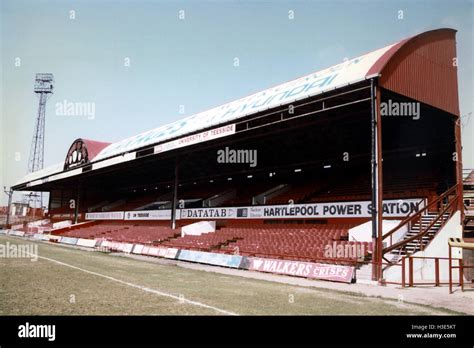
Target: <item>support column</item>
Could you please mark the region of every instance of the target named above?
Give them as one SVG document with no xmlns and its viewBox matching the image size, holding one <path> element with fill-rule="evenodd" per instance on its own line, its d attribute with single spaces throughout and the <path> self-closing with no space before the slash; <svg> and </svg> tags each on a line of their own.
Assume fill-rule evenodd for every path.
<svg viewBox="0 0 474 348">
<path fill-rule="evenodd" d="M 377 147 L 376 132 L 376 111 L 375 113 L 376 106 L 375 97 L 376 99 L 375 84 L 374 79 L 371 79 L 371 149 L 371 201 L 372 209 L 371 213 L 372 229 L 372 244 L 373 248 L 372 253 L 372 280 L 377 280 L 377 273 L 378 275 L 377 266 L 377 255 L 378 257 L 377 248 L 377 209 L 376 211 L 377 203 L 377 189 L 378 185 L 377 180 L 377 156 L 376 151 Z"/>
<path fill-rule="evenodd" d="M 50 210 L 51 212 L 51 208 L 52 194 L 53 190 L 52 189 L 49 193 L 48 202 L 48 216 L 49 218 L 51 217 Z"/>
<path fill-rule="evenodd" d="M 11 206 L 12 202 L 13 190 L 10 188 L 7 194 L 8 196 L 8 201 L 6 221 L 6 228 L 9 228 L 10 222 Z"/>
<path fill-rule="evenodd" d="M 376 165 L 377 171 L 377 228 L 378 233 L 377 238 L 378 241 L 377 246 L 378 254 L 377 259 L 379 263 L 378 268 L 378 279 L 379 283 L 382 279 L 382 273 L 383 249 L 383 245 L 382 241 L 383 235 L 383 163 L 382 130 L 382 116 L 380 111 L 381 97 L 381 89 L 377 86 L 375 86 L 376 90 L 376 120 L 377 130 L 376 134 L 377 144 L 377 161 Z"/>
<path fill-rule="evenodd" d="M 382 276 L 382 226 L 383 198 L 382 175 L 382 144 L 381 135 L 382 135 L 380 107 L 380 89 L 377 87 L 375 79 L 371 79 L 371 172 L 372 194 L 371 200 L 372 206 L 372 241 L 373 245 L 372 262 L 372 280 L 380 280 Z"/>
<path fill-rule="evenodd" d="M 74 224 L 77 224 L 78 222 L 79 209 L 80 201 L 81 188 L 81 184 L 80 181 L 77 187 L 77 190 L 75 206 L 74 215 Z"/>
<path fill-rule="evenodd" d="M 456 179 L 457 187 L 456 194 L 458 197 L 457 208 L 461 214 L 461 223 L 463 226 L 465 215 L 464 209 L 463 194 L 463 177 L 462 170 L 463 166 L 462 161 L 462 154 L 461 121 L 461 117 L 457 116 L 455 123 L 455 141 L 456 161 L 455 166 L 456 164 Z"/>
<path fill-rule="evenodd" d="M 171 210 L 171 227 L 172 229 L 176 229 L 176 221 L 177 201 L 178 190 L 179 180 L 179 164 L 178 157 L 175 162 L 174 175 L 173 192 Z"/>
</svg>

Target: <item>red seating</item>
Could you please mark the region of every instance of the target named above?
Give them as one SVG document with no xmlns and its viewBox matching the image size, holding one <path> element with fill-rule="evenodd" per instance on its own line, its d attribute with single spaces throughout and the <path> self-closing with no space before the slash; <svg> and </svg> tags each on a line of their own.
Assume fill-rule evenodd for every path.
<svg viewBox="0 0 474 348">
<path fill-rule="evenodd" d="M 303 202 L 306 198 L 311 196 L 321 189 L 321 185 L 319 183 L 309 182 L 300 183 L 291 185 L 290 189 L 279 195 L 267 200 L 266 204 L 272 205 L 281 204 L 289 204 L 290 200 L 294 203 L 298 203 Z"/>
<path fill-rule="evenodd" d="M 348 230 L 354 225 L 348 224 L 330 224 L 324 225 L 302 224 L 283 224 L 279 225 L 257 224 L 245 224 L 223 227 L 212 233 L 203 234 L 199 236 L 187 235 L 181 238 L 179 229 L 173 230 L 167 226 L 168 222 L 146 222 L 132 223 L 120 221 L 114 222 L 108 221 L 64 232 L 63 236 L 92 239 L 97 238 L 121 242 L 161 245 L 175 248 L 252 256 L 306 261 L 343 263 L 354 260 L 358 257 L 333 255 L 328 261 L 328 256 L 324 251 L 329 247 L 363 245 L 364 257 L 369 250 L 367 243 L 347 242 Z"/>
<path fill-rule="evenodd" d="M 124 223 L 104 222 L 98 224 L 65 232 L 60 235 L 64 236 L 93 239 L 100 238 L 121 242 L 137 243 L 150 244 L 150 243 L 157 244 L 161 243 L 163 241 L 179 236 L 178 230 L 173 230 L 169 227 L 159 223 L 153 224 L 138 224 Z"/>
<path fill-rule="evenodd" d="M 371 183 L 369 173 L 364 174 L 351 177 L 341 177 L 337 175 L 330 179 L 320 180 L 312 180 L 307 178 L 297 183 L 290 184 L 289 189 L 267 200 L 265 204 L 287 204 L 290 200 L 296 203 L 313 203 L 332 202 L 355 201 L 366 201 L 371 199 Z M 417 198 L 427 198 L 429 200 L 436 195 L 436 176 L 431 173 L 422 174 L 416 173 L 400 175 L 399 173 L 394 174 L 389 171 L 384 178 L 384 199 Z"/>
<path fill-rule="evenodd" d="M 265 184 L 261 183 L 256 184 L 249 184 L 241 188 L 237 191 L 236 197 L 230 199 L 222 203 L 221 202 L 221 206 L 242 206 L 251 205 L 253 197 L 266 191 L 275 186 L 274 182 Z"/>
<path fill-rule="evenodd" d="M 277 225 L 273 226 L 265 225 L 252 225 L 241 227 L 224 227 L 213 233 L 204 234 L 199 236 L 186 236 L 166 241 L 162 244 L 166 246 L 195 250 L 229 253 L 237 253 L 241 255 L 278 258 L 294 260 L 313 261 L 324 261 L 327 257 L 324 252 L 328 245 L 332 247 L 333 243 L 347 245 L 353 245 L 358 243 L 341 240 L 348 237 L 348 229 L 353 225 L 323 225 L 319 226 L 309 225 L 291 225 L 285 226 Z M 354 260 L 350 257 L 346 259 L 338 258 L 342 261 Z M 365 256 L 369 250 L 364 244 Z"/>
</svg>

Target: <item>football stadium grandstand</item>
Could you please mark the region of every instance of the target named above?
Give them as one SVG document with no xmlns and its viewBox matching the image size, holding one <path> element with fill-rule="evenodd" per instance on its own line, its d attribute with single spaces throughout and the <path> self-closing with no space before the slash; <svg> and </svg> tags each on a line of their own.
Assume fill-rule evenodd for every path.
<svg viewBox="0 0 474 348">
<path fill-rule="evenodd" d="M 115 143 L 77 138 L 65 152 L 64 162 L 27 175 L 13 186 L 13 190 L 49 192 L 48 217 L 34 224 L 12 226 L 12 233 L 49 241 L 235 268 L 346 282 L 361 281 L 413 285 L 420 281 L 432 281 L 436 286 L 447 282 L 448 238 L 471 238 L 474 227 L 472 195 L 474 172 L 463 170 L 457 75 L 455 29 L 439 29 L 422 33 L 330 67 Z M 456 249 L 451 258 L 468 267 L 473 251 Z M 466 267 L 463 278 L 472 281 L 472 275 Z M 462 284 L 463 275 L 452 279 Z"/>
</svg>

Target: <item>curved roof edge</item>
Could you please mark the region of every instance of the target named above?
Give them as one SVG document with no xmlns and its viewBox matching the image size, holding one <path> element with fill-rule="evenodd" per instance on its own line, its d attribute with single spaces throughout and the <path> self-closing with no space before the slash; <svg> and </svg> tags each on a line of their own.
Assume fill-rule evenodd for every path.
<svg viewBox="0 0 474 348">
<path fill-rule="evenodd" d="M 94 160 L 98 153 L 112 143 L 107 142 L 103 142 L 87 139 L 81 138 L 77 138 L 71 145 L 66 156 L 64 164 L 64 170 L 87 163 L 89 163 Z"/>
<path fill-rule="evenodd" d="M 111 144 L 110 142 L 105 142 L 88 139 L 83 138 L 79 138 L 75 140 L 78 141 L 82 141 L 85 145 L 87 149 L 89 158 L 90 162 L 91 161 L 105 148 Z"/>
<path fill-rule="evenodd" d="M 395 44 L 377 60 L 370 69 L 367 76 L 370 76 L 376 74 L 382 74 L 385 68 L 389 62 L 393 59 L 397 59 L 397 55 L 400 51 L 405 45 L 414 43 L 417 40 L 421 38 L 443 32 L 455 34 L 457 30 L 450 28 L 441 28 L 437 29 L 426 31 L 405 39 Z"/>
<path fill-rule="evenodd" d="M 399 42 L 383 55 L 379 59 L 370 69 L 370 74 L 376 74 L 380 75 L 379 86 L 397 93 L 447 112 L 455 116 L 460 116 L 459 105 L 457 67 L 453 60 L 457 58 L 456 47 L 456 37 L 457 30 L 449 28 L 442 28 L 424 32 Z"/>
</svg>

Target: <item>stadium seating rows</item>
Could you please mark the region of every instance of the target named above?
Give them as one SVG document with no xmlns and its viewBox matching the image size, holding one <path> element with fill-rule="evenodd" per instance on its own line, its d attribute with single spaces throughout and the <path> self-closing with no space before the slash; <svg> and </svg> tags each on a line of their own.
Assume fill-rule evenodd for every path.
<svg viewBox="0 0 474 348">
<path fill-rule="evenodd" d="M 121 242 L 160 245 L 174 248 L 251 256 L 307 261 L 323 261 L 328 258 L 325 249 L 334 245 L 358 245 L 364 256 L 368 255 L 369 247 L 367 243 L 347 242 L 348 229 L 353 226 L 348 224 L 328 225 L 249 225 L 243 224 L 239 226 L 222 227 L 215 232 L 197 236 L 191 235 L 180 236 L 179 229 L 174 230 L 162 223 L 143 223 L 101 222 L 61 233 L 62 236 L 93 239 L 100 239 Z M 353 260 L 358 257 L 351 255 L 347 257 L 338 257 L 338 261 L 344 261 Z"/>
<path fill-rule="evenodd" d="M 257 184 L 249 184 L 242 188 L 237 190 L 236 197 L 230 198 L 219 205 L 223 206 L 241 206 L 252 205 L 252 198 L 270 189 L 276 185 L 273 183 L 262 184 L 261 182 Z"/>
<path fill-rule="evenodd" d="M 313 195 L 321 189 L 321 185 L 316 183 L 310 182 L 305 182 L 307 183 L 302 183 L 291 185 L 289 189 L 276 196 L 271 198 L 267 200 L 266 204 L 274 205 L 281 204 L 287 204 L 291 200 L 296 203 L 305 201 L 307 197 L 309 197 Z"/>
<path fill-rule="evenodd" d="M 119 242 L 139 243 L 148 244 L 157 244 L 168 239 L 179 236 L 179 232 L 167 226 L 136 224 L 122 224 L 106 222 L 91 226 L 70 230 L 60 234 L 63 236 L 93 239 L 100 239 L 111 240 Z"/>
<path fill-rule="evenodd" d="M 182 248 L 194 250 L 219 252 L 249 256 L 272 257 L 284 259 L 308 261 L 320 261 L 329 257 L 324 253 L 327 246 L 332 247 L 333 243 L 337 245 L 352 245 L 361 244 L 363 256 L 367 256 L 369 249 L 368 243 L 349 242 L 342 239 L 347 238 L 349 225 L 303 226 L 298 225 L 289 227 L 274 226 L 270 227 L 223 227 L 214 233 L 204 234 L 200 236 L 186 236 L 166 241 L 162 244 L 169 247 Z M 346 260 L 353 259 L 355 257 L 347 257 Z M 338 257 L 341 261 L 346 259 Z"/>
<path fill-rule="evenodd" d="M 178 188 L 178 200 L 197 200 L 191 207 L 201 207 L 203 201 L 213 196 L 235 190 L 236 196 L 220 201 L 219 206 L 243 206 L 252 205 L 255 197 L 281 184 L 288 184 L 285 188 L 265 201 L 266 205 L 275 204 L 287 204 L 290 200 L 296 203 L 314 203 L 348 201 L 371 200 L 371 187 L 370 178 L 366 175 L 360 175 L 342 179 L 337 176 L 328 181 L 317 182 L 307 179 L 294 183 L 283 182 L 263 183 L 254 183 L 241 186 L 232 182 L 224 183 L 210 183 L 206 185 L 186 185 Z M 436 177 L 431 174 L 422 174 L 401 176 L 388 172 L 384 179 L 384 199 L 423 198 L 431 199 L 436 196 Z M 128 195 L 124 194 L 100 203 L 96 201 L 83 202 L 82 207 L 94 206 L 93 211 L 122 211 L 142 209 L 158 209 L 159 205 L 151 206 L 153 202 L 159 202 L 160 206 L 172 199 L 172 188 L 168 185 L 157 189 L 153 188 L 146 191 L 134 192 Z M 52 208 L 50 214 L 72 214 L 74 210 L 68 206 Z M 117 205 L 113 202 L 122 202 Z"/>
</svg>

